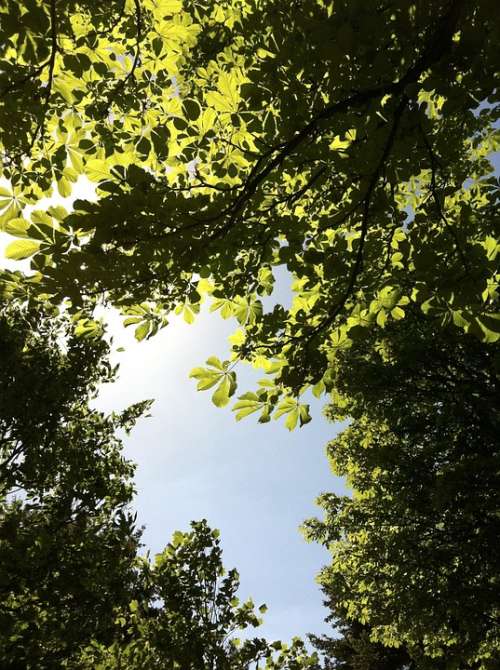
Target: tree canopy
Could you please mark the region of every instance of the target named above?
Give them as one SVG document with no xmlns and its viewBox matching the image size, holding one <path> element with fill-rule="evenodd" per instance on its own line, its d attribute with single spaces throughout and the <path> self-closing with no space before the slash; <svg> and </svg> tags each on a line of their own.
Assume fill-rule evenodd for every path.
<svg viewBox="0 0 500 670">
<path fill-rule="evenodd" d="M 500 657 L 498 582 L 500 564 L 496 547 L 500 529 L 498 514 L 498 436 L 500 432 L 500 353 L 498 345 L 487 345 L 451 326 L 444 328 L 412 307 L 403 329 L 399 323 L 388 324 L 383 336 L 369 349 L 359 344 L 335 356 L 336 385 L 341 389 L 327 410 L 332 418 L 352 417 L 349 427 L 327 446 L 334 473 L 346 476 L 354 495 L 344 497 L 329 493 L 319 497 L 326 518 L 307 522 L 306 533 L 329 546 L 333 559 L 320 578 L 335 619 L 360 623 L 357 635 L 409 653 L 417 668 L 495 668 Z"/>
<path fill-rule="evenodd" d="M 32 257 L 31 287 L 57 303 L 68 298 L 74 311 L 101 298 L 119 306 L 140 340 L 155 333 L 175 308 L 191 322 L 208 293 L 212 309 L 240 321 L 228 360 L 194 371 L 202 389 L 218 384 L 214 402 L 225 406 L 236 389 L 235 364 L 243 360 L 264 369 L 267 375 L 256 393 L 245 394 L 234 407 L 240 417 L 256 410 L 264 422 L 272 412 L 288 415 L 289 426 L 308 420 L 307 408 L 296 401 L 301 389 L 311 384 L 318 394 L 330 389 L 328 356 L 340 345 L 403 316 L 409 302 L 487 342 L 500 338 L 497 308 L 497 182 L 488 156 L 499 146 L 495 131 L 498 24 L 492 1 L 392 2 L 219 2 L 182 4 L 179 0 L 129 0 L 97 9 L 92 2 L 33 2 L 25 5 L 3 1 L 2 44 L 2 173 L 10 181 L 3 194 L 3 229 L 19 238 L 7 249 L 10 258 Z M 97 183 L 98 203 L 77 202 L 71 215 L 59 208 L 40 209 L 38 203 L 54 186 L 65 196 L 80 174 Z M 292 274 L 294 298 L 290 308 L 263 309 L 261 296 L 272 293 L 275 269 L 283 266 Z M 10 276 L 3 283 L 15 290 L 19 277 Z M 24 215 L 28 203 L 36 210 Z"/>
<path fill-rule="evenodd" d="M 165 625 L 187 667 L 245 667 L 246 653 L 271 656 L 259 641 L 238 649 L 221 641 L 234 622 L 253 623 L 254 613 L 231 603 L 235 579 L 224 581 L 222 628 L 205 619 L 200 631 L 203 657 L 183 647 L 187 620 L 199 611 L 199 576 L 206 569 L 213 578 L 220 568 L 216 538 L 204 524 L 179 537 L 155 565 L 136 563 L 138 536 L 132 519 L 122 512 L 130 499 L 132 466 L 122 459 L 114 431 L 136 419 L 145 406 L 108 418 L 88 409 L 88 393 L 111 372 L 103 359 L 102 329 L 93 312 L 97 304 L 115 305 L 139 340 L 154 336 L 175 311 L 191 324 L 205 300 L 211 310 L 238 323 L 225 361 L 212 356 L 190 374 L 220 408 L 232 403 L 237 420 L 255 413 L 261 422 L 284 416 L 289 430 L 310 420 L 305 391 L 325 399 L 331 419 L 348 418 L 352 424 L 328 448 L 335 472 L 349 478 L 352 497 L 322 496 L 325 519 L 307 523 L 309 536 L 330 546 L 333 560 L 320 577 L 333 619 L 345 636 L 340 640 L 315 640 L 333 667 L 494 668 L 500 654 L 498 639 L 498 392 L 500 321 L 498 306 L 498 177 L 491 159 L 498 150 L 498 86 L 500 25 L 494 0 L 208 0 L 117 0 L 99 5 L 89 0 L 0 0 L 0 228 L 13 238 L 5 253 L 12 260 L 29 260 L 29 272 L 1 272 L 2 327 L 8 355 L 0 370 L 9 391 L 1 403 L 2 449 L 1 493 L 6 514 L 39 539 L 5 541 L 17 567 L 30 560 L 22 546 L 34 546 L 33 566 L 43 566 L 52 545 L 73 547 L 67 535 L 58 541 L 60 513 L 74 520 L 80 506 L 92 530 L 85 542 L 110 534 L 100 551 L 119 552 L 125 574 L 111 621 L 106 586 L 94 590 L 83 583 L 81 599 L 104 606 L 103 629 L 89 630 L 75 618 L 74 635 L 95 639 L 80 661 L 118 668 L 124 657 L 132 668 L 177 661 L 156 635 L 156 623 Z M 46 641 L 67 615 L 39 616 L 38 593 L 47 605 L 56 592 L 52 575 L 28 584 L 8 573 L 7 643 L 21 649 L 24 634 L 12 613 L 26 597 Z M 184 565 L 196 566 L 188 602 L 169 608 L 165 583 L 182 584 Z M 77 181 L 93 183 L 97 200 L 55 206 L 53 196 L 70 197 Z M 248 363 L 264 373 L 256 388 L 238 394 L 238 365 Z M 67 352 L 62 358 L 54 340 L 60 317 L 72 323 Z M 314 663 L 297 645 L 277 663 Z M 275 285 L 290 280 L 291 305 L 276 300 Z M 9 311 L 4 302 L 14 299 L 26 311 Z M 10 499 L 16 487 L 27 493 L 26 501 Z M 137 579 L 143 596 L 129 597 Z M 54 310 L 49 322 L 37 310 Z M 35 567 L 18 568 L 33 577 Z"/>
<path fill-rule="evenodd" d="M 91 638 L 106 639 L 112 627 L 114 607 L 129 601 L 135 580 L 133 561 L 140 541 L 129 507 L 133 491 L 132 477 L 135 467 L 122 457 L 120 440 L 114 435 L 118 429 L 129 430 L 148 403 L 132 407 L 120 415 L 105 416 L 89 407 L 89 398 L 95 393 L 98 383 L 111 380 L 114 372 L 107 361 L 108 346 L 103 339 L 84 339 L 72 333 L 70 320 L 53 313 L 46 314 L 38 305 L 2 304 L 0 310 L 0 386 L 2 390 L 0 401 L 0 659 L 3 667 L 55 667 L 81 644 Z"/>
</svg>

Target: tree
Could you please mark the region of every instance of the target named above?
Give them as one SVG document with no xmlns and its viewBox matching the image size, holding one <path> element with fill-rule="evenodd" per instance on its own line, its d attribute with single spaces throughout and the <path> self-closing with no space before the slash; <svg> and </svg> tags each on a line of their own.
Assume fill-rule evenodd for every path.
<svg viewBox="0 0 500 670">
<path fill-rule="evenodd" d="M 309 536 L 325 543 L 332 551 L 332 563 L 322 572 L 321 581 L 332 606 L 332 618 L 345 624 L 366 626 L 370 640 L 391 647 L 405 647 L 416 668 L 452 667 L 469 668 L 495 668 L 500 657 L 498 615 L 498 575 L 500 566 L 495 542 L 500 530 L 498 516 L 498 438 L 500 426 L 499 350 L 449 326 L 445 328 L 413 307 L 403 323 L 391 323 L 370 348 L 354 343 L 350 350 L 337 353 L 334 363 L 335 385 L 339 390 L 329 409 L 330 418 L 352 417 L 349 427 L 327 447 L 335 473 L 346 477 L 353 489 L 352 497 L 326 494 L 319 499 L 325 513 L 324 521 L 310 521 L 307 525 Z"/>
<path fill-rule="evenodd" d="M 114 372 L 107 360 L 109 345 L 101 338 L 83 338 L 75 333 L 70 319 L 53 312 L 46 313 L 40 305 L 1 304 L 0 313 L 0 384 L 2 391 L 0 402 L 0 655 L 3 667 L 53 668 L 82 644 L 95 638 L 106 642 L 112 629 L 115 607 L 133 597 L 136 578 L 134 564 L 140 534 L 135 527 L 134 517 L 128 509 L 133 493 L 132 477 L 135 467 L 122 456 L 117 430 L 129 430 L 149 403 L 140 403 L 117 415 L 106 416 L 89 408 L 89 399 L 96 391 L 98 384 L 112 380 Z"/>
<path fill-rule="evenodd" d="M 175 532 L 171 542 L 152 564 L 148 559 L 141 560 L 140 573 L 142 592 L 140 599 L 131 601 L 128 607 L 117 611 L 115 639 L 111 645 L 93 644 L 83 651 L 80 658 L 71 660 L 69 667 L 89 669 L 99 667 L 104 669 L 125 668 L 132 670 L 155 667 L 194 670 L 246 670 L 262 661 L 271 670 L 318 670 L 316 656 L 307 653 L 302 642 L 296 638 L 290 646 L 278 642 L 270 643 L 261 638 L 238 640 L 235 633 L 261 624 L 251 600 L 241 604 L 236 596 L 240 580 L 236 570 L 224 571 L 218 531 L 212 531 L 204 521 L 192 524 L 192 531 L 188 533 Z M 263 604 L 258 611 L 263 613 L 266 608 Z"/>
<path fill-rule="evenodd" d="M 12 258 L 33 255 L 31 292 L 37 288 L 56 302 L 68 298 L 73 308 L 103 298 L 119 306 L 140 340 L 155 333 L 175 308 L 191 322 L 203 296 L 210 295 L 212 308 L 240 322 L 228 361 L 195 371 L 202 389 L 217 384 L 216 405 L 226 405 L 237 388 L 233 367 L 240 360 L 263 368 L 269 377 L 256 393 L 245 394 L 234 407 L 239 417 L 257 411 L 262 419 L 286 414 L 289 427 L 309 419 L 307 408 L 297 398 L 307 384 L 319 394 L 330 389 L 328 356 L 345 340 L 404 317 L 404 306 L 410 302 L 486 342 L 500 337 L 497 309 L 497 186 L 488 157 L 498 146 L 495 132 L 498 25 L 493 0 L 421 2 L 219 2 L 182 4 L 174 0 L 127 0 L 120 8 L 96 9 L 92 3 L 32 2 L 37 14 L 19 12 L 22 20 L 6 22 L 2 65 L 5 129 L 14 126 L 35 89 L 41 101 L 22 116 L 26 131 L 5 139 L 3 171 L 14 190 L 4 192 L 4 227 L 21 238 L 7 251 Z M 100 199 L 96 204 L 78 202 L 72 215 L 58 209 L 22 216 L 25 204 L 48 194 L 54 177 L 64 195 L 79 173 L 97 182 Z M 275 270 L 282 265 L 295 277 L 293 307 L 263 311 L 260 296 L 272 292 Z M 15 290 L 21 278 L 10 274 L 3 279 Z M 3 4 L 18 19 L 10 1 Z"/>
<path fill-rule="evenodd" d="M 311 641 L 324 657 L 324 670 L 413 670 L 416 666 L 404 647 L 395 648 L 385 646 L 370 639 L 371 632 L 370 627 L 355 621 L 345 621 L 341 624 L 338 617 L 339 609 L 335 607 L 336 616 L 335 621 L 336 637 L 310 635 Z M 434 668 L 441 667 L 436 662 Z"/>
</svg>

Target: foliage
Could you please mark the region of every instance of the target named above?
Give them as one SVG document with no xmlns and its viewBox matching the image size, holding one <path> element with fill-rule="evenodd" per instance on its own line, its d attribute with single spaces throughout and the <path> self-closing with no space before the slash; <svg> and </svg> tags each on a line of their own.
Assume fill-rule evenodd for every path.
<svg viewBox="0 0 500 670">
<path fill-rule="evenodd" d="M 70 310 L 80 335 L 93 341 L 100 329 L 88 314 L 99 301 L 116 305 L 140 341 L 157 333 L 174 310 L 191 324 L 205 299 L 212 310 L 239 323 L 226 361 L 213 357 L 192 372 L 200 390 L 211 389 L 216 406 L 233 405 L 237 420 L 256 412 L 262 423 L 284 415 L 289 430 L 310 420 L 305 390 L 332 398 L 331 417 L 352 417 L 352 425 L 329 448 L 336 473 L 348 476 L 355 492 L 353 498 L 324 495 L 325 521 L 309 524 L 310 535 L 330 545 L 334 559 L 322 578 L 335 618 L 346 626 L 344 641 L 334 647 L 356 664 L 379 653 L 391 663 L 401 647 L 419 667 L 493 668 L 498 661 L 497 538 L 498 343 L 500 339 L 498 304 L 498 183 L 490 158 L 498 148 L 498 24 L 494 0 L 397 0 L 209 0 L 123 0 L 97 5 L 89 0 L 0 0 L 0 91 L 1 229 L 15 238 L 6 251 L 11 260 L 30 259 L 31 273 L 2 272 L 3 296 L 42 299 Z M 86 651 L 114 667 L 125 654 L 138 668 L 163 654 L 152 622 L 150 594 L 136 611 L 119 610 L 120 633 Z M 73 470 L 50 470 L 61 449 L 57 438 L 43 454 L 35 438 L 25 437 L 27 460 L 12 458 L 5 472 L 28 491 L 31 461 L 47 465 L 47 486 L 32 494 L 42 516 L 54 490 L 67 496 Z M 95 184 L 98 202 L 77 201 L 72 212 L 44 201 L 48 195 L 70 196 L 75 182 L 87 179 Z M 101 428 L 109 436 L 121 419 L 98 417 L 83 405 L 77 421 L 91 443 Z M 264 371 L 257 388 L 237 397 L 237 366 L 241 361 Z M 291 277 L 292 304 L 268 307 L 279 269 Z M 239 649 L 214 643 L 224 662 L 244 663 Z M 152 593 L 163 594 L 161 561 L 142 571 L 160 580 Z M 179 619 L 179 635 L 198 596 L 195 588 Z M 171 623 L 173 614 L 159 607 L 158 619 Z M 56 425 L 55 438 L 71 428 L 71 422 Z M 105 485 L 121 487 L 124 480 L 107 477 Z M 9 503 L 9 513 L 17 514 L 23 503 Z M 129 634 L 148 641 L 139 650 Z M 128 481 L 121 458 L 113 463 Z M 83 472 L 95 484 L 84 457 Z M 239 614 L 229 608 L 227 626 Z M 211 636 L 202 645 L 212 655 Z M 198 656 L 191 664 L 212 662 Z"/>
<path fill-rule="evenodd" d="M 335 474 L 345 476 L 353 489 L 353 497 L 325 494 L 319 498 L 326 518 L 306 523 L 309 536 L 326 544 L 332 552 L 332 562 L 322 573 L 321 582 L 333 605 L 333 619 L 367 625 L 370 640 L 394 648 L 405 647 L 418 668 L 472 668 L 495 668 L 500 658 L 498 634 L 498 576 L 500 567 L 496 545 L 500 529 L 498 514 L 499 468 L 498 437 L 500 433 L 499 392 L 499 344 L 484 344 L 452 327 L 443 328 L 437 319 L 430 319 L 413 307 L 402 324 L 390 323 L 371 348 L 356 344 L 347 352 L 338 352 L 335 359 L 335 383 L 339 391 L 328 411 L 333 418 L 352 416 L 351 425 L 327 447 Z"/>
<path fill-rule="evenodd" d="M 0 404 L 0 653 L 2 667 L 54 667 L 78 646 L 93 638 L 108 640 L 113 621 L 113 609 L 120 603 L 128 602 L 134 590 L 135 575 L 133 564 L 139 540 L 133 517 L 127 510 L 133 491 L 131 479 L 135 467 L 122 457 L 120 440 L 114 435 L 121 429 L 129 430 L 149 403 L 141 403 L 118 415 L 105 416 L 89 407 L 89 399 L 95 394 L 98 384 L 112 379 L 114 372 L 107 361 L 108 346 L 102 338 L 83 338 L 76 335 L 68 317 L 45 313 L 39 305 L 1 304 L 0 317 L 0 385 L 2 389 Z"/>
<path fill-rule="evenodd" d="M 10 185 L 3 193 L 3 227 L 20 239 L 7 252 L 13 257 L 33 256 L 30 289 L 50 295 L 54 303 L 69 298 L 73 309 L 103 297 L 119 306 L 140 339 L 153 335 L 175 308 L 192 322 L 204 296 L 225 317 L 234 316 L 240 324 L 228 358 L 232 363 L 247 362 L 265 370 L 266 381 L 253 396 L 238 399 L 238 417 L 256 410 L 264 421 L 273 413 L 293 414 L 289 428 L 307 416 L 298 398 L 308 384 L 319 394 L 330 390 L 329 359 L 338 347 L 403 317 L 409 303 L 490 343 L 500 338 L 497 304 L 498 188 L 488 157 L 496 150 L 498 21 L 494 1 L 382 2 L 311 0 L 304 2 L 227 0 L 183 3 L 179 0 L 127 0 L 100 8 L 87 1 L 3 2 L 2 70 L 3 172 Z M 50 194 L 53 180 L 65 196 L 78 175 L 85 175 L 98 185 L 98 203 L 76 202 L 75 213 L 40 209 L 40 197 Z M 284 266 L 293 277 L 293 306 L 264 310 L 260 297 L 272 292 L 276 267 Z M 218 406 L 227 405 L 236 387 L 227 376 L 213 398 Z M 5 290 L 20 290 L 18 275 L 4 275 Z M 30 215 L 26 203 L 39 208 Z"/>
<path fill-rule="evenodd" d="M 171 542 L 152 564 L 147 558 L 140 561 L 140 579 L 143 590 L 140 599 L 131 601 L 126 609 L 117 610 L 115 639 L 111 645 L 93 644 L 83 651 L 80 659 L 71 661 L 70 668 L 100 668 L 104 669 L 125 668 L 132 670 L 155 667 L 194 670 L 216 669 L 221 670 L 245 670 L 262 661 L 269 669 L 298 670 L 317 667 L 315 657 L 307 654 L 301 640 L 295 640 L 290 647 L 279 642 L 271 643 L 259 638 L 240 640 L 235 637 L 236 632 L 260 625 L 261 621 L 256 614 L 251 600 L 241 604 L 236 596 L 239 583 L 238 573 L 234 570 L 225 572 L 222 563 L 218 532 L 212 530 L 203 522 L 192 523 L 192 531 L 188 533 L 175 532 Z M 267 609 L 263 604 L 258 611 L 263 612 Z"/>
<path fill-rule="evenodd" d="M 395 648 L 385 646 L 370 639 L 371 630 L 369 626 L 361 624 L 358 622 L 345 620 L 341 623 L 337 617 L 335 621 L 336 633 L 334 637 L 310 635 L 311 641 L 324 657 L 324 670 L 413 670 L 417 667 L 404 647 Z M 325 603 L 334 609 L 338 618 L 339 608 L 330 600 Z M 438 670 L 441 664 L 434 662 L 433 669 Z"/>
</svg>

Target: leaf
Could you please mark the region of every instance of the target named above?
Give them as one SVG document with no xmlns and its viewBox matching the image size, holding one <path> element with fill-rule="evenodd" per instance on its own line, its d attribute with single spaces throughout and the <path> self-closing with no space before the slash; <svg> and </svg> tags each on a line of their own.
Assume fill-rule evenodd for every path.
<svg viewBox="0 0 500 670">
<path fill-rule="evenodd" d="M 150 322 L 148 321 L 144 321 L 135 329 L 134 333 L 136 341 L 141 341 L 146 338 L 150 331 Z"/>
<path fill-rule="evenodd" d="M 6 223 L 13 219 L 18 217 L 21 211 L 20 207 L 18 205 L 15 201 L 11 201 L 9 205 L 0 215 L 0 229 L 3 229 Z"/>
<path fill-rule="evenodd" d="M 488 343 L 493 343 L 500 340 L 500 314 L 496 313 L 492 314 L 484 314 L 476 318 L 480 327 L 484 334 L 483 340 Z"/>
<path fill-rule="evenodd" d="M 378 297 L 378 301 L 380 302 L 381 306 L 390 311 L 397 304 L 400 297 L 400 292 L 399 290 L 389 286 L 386 286 L 379 292 Z"/>
<path fill-rule="evenodd" d="M 236 388 L 236 384 L 233 376 L 234 372 L 223 376 L 222 380 L 215 391 L 212 396 L 212 401 L 217 407 L 221 408 L 225 406 L 229 403 L 231 397 L 234 393 Z"/>
<path fill-rule="evenodd" d="M 198 304 L 194 304 L 187 302 L 183 305 L 181 305 L 181 309 L 183 316 L 184 321 L 190 325 L 194 322 L 196 313 L 199 313 L 200 305 Z"/>
<path fill-rule="evenodd" d="M 315 398 L 320 398 L 323 393 L 325 392 L 325 384 L 323 380 L 322 379 L 314 385 L 312 389 L 312 392 Z"/>
<path fill-rule="evenodd" d="M 294 410 L 297 406 L 297 402 L 294 398 L 286 397 L 280 402 L 274 414 L 274 418 L 277 419 L 286 414 Z"/>
<path fill-rule="evenodd" d="M 65 177 L 61 177 L 57 182 L 57 188 L 60 195 L 65 198 L 70 196 L 72 191 L 71 182 Z"/>
<path fill-rule="evenodd" d="M 32 256 L 40 249 L 40 242 L 32 240 L 16 240 L 8 245 L 5 251 L 6 258 L 13 260 L 22 260 Z"/>
<path fill-rule="evenodd" d="M 76 172 L 80 173 L 84 171 L 83 158 L 83 154 L 79 151 L 78 151 L 71 147 L 67 148 L 69 158 L 71 162 L 72 166 Z"/>
<path fill-rule="evenodd" d="M 54 90 L 60 93 L 66 102 L 70 103 L 70 104 L 74 102 L 74 97 L 72 87 L 68 81 L 64 81 L 61 77 L 57 77 L 54 82 L 53 86 Z"/>
<path fill-rule="evenodd" d="M 217 91 L 207 92 L 206 99 L 207 104 L 213 107 L 217 111 L 230 113 L 234 113 L 238 111 L 239 105 L 241 98 L 239 90 L 239 82 L 235 72 L 230 73 L 221 72 L 217 84 Z"/>
<path fill-rule="evenodd" d="M 297 407 L 290 412 L 289 412 L 285 421 L 285 427 L 290 431 L 294 430 L 297 424 L 299 417 L 299 408 Z"/>
<path fill-rule="evenodd" d="M 332 343 L 333 348 L 338 349 L 345 349 L 349 348 L 352 344 L 352 340 L 348 337 L 347 333 L 347 329 L 343 326 L 335 329 L 330 336 Z"/>
<path fill-rule="evenodd" d="M 400 320 L 405 317 L 405 313 L 404 311 L 401 307 L 397 306 L 391 310 L 391 316 L 396 320 Z"/>
<path fill-rule="evenodd" d="M 123 324 L 125 327 L 139 323 L 141 323 L 143 320 L 141 316 L 138 316 L 134 317 L 130 317 L 126 318 L 123 322 Z"/>
<path fill-rule="evenodd" d="M 98 321 L 87 318 L 79 319 L 75 328 L 75 333 L 78 337 L 89 338 L 97 338 L 101 337 L 103 332 L 103 328 L 102 324 Z"/>
<path fill-rule="evenodd" d="M 60 222 L 64 221 L 68 215 L 67 210 L 63 206 L 59 205 L 56 206 L 52 205 L 47 210 L 50 215 Z"/>
<path fill-rule="evenodd" d="M 197 390 L 202 391 L 210 389 L 218 383 L 222 376 L 222 374 L 211 371 L 205 371 L 205 373 L 200 380 L 197 385 Z"/>
<path fill-rule="evenodd" d="M 222 371 L 225 369 L 224 366 L 220 360 L 220 359 L 215 356 L 212 356 L 207 359 L 206 364 L 216 368 Z"/>
<path fill-rule="evenodd" d="M 205 368 L 199 367 L 192 369 L 189 376 L 198 379 L 197 390 L 201 391 L 209 389 L 217 384 L 226 374 L 224 365 L 217 357 L 213 356 L 206 361 L 212 368 Z"/>
<path fill-rule="evenodd" d="M 248 392 L 239 397 L 239 398 L 232 408 L 236 413 L 235 417 L 237 421 L 239 421 L 249 415 L 257 411 L 261 408 L 263 403 L 255 393 L 251 392 Z"/>
<path fill-rule="evenodd" d="M 15 218 L 7 222 L 4 227 L 4 232 L 14 236 L 21 237 L 28 237 L 27 231 L 30 225 L 25 219 L 21 218 Z"/>
<path fill-rule="evenodd" d="M 227 338 L 232 345 L 237 347 L 242 345 L 245 341 L 245 333 L 243 329 L 238 329 L 231 335 Z"/>
<path fill-rule="evenodd" d="M 109 167 L 106 161 L 101 159 L 91 159 L 86 163 L 85 168 L 85 173 L 89 180 L 97 182 L 103 181 L 109 179 L 111 175 Z"/>
<path fill-rule="evenodd" d="M 376 318 L 376 322 L 380 327 L 384 328 L 387 320 L 387 313 L 385 309 L 381 309 L 377 314 Z"/>
<path fill-rule="evenodd" d="M 307 404 L 301 404 L 299 407 L 299 412 L 300 426 L 302 426 L 308 423 L 313 419 L 310 415 L 310 406 Z"/>
</svg>

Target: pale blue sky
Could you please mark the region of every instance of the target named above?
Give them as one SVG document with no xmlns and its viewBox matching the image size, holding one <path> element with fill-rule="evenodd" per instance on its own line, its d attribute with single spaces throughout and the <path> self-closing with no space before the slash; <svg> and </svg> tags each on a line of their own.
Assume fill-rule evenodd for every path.
<svg viewBox="0 0 500 670">
<path fill-rule="evenodd" d="M 223 358 L 227 350 L 227 337 L 237 324 L 221 320 L 218 316 L 203 313 L 191 327 L 178 320 L 148 342 L 136 343 L 131 332 L 112 322 L 111 329 L 115 334 L 115 348 L 125 345 L 126 351 L 115 355 L 121 366 L 119 381 L 101 390 L 99 406 L 105 410 L 118 409 L 143 398 L 156 397 L 151 418 L 141 420 L 131 436 L 125 440 L 126 455 L 138 463 L 136 508 L 139 522 L 145 525 L 144 542 L 153 553 L 161 550 L 174 530 L 188 528 L 190 520 L 207 518 L 211 526 L 220 528 L 225 563 L 228 568 L 235 567 L 241 572 L 241 597 L 252 596 L 257 605 L 266 602 L 269 608 L 258 634 L 283 639 L 309 632 L 327 631 L 321 594 L 314 578 L 329 556 L 321 547 L 306 543 L 297 528 L 307 517 L 320 513 L 313 500 L 323 491 L 343 491 L 342 483 L 330 473 L 325 454 L 325 443 L 336 434 L 336 427 L 323 418 L 319 401 L 313 408 L 313 422 L 289 434 L 281 421 L 260 426 L 253 417 L 237 423 L 228 409 L 219 410 L 210 403 L 210 394 L 197 392 L 194 381 L 188 378 L 189 370 L 213 353 Z M 251 380 L 243 368 L 241 379 Z"/>
</svg>

